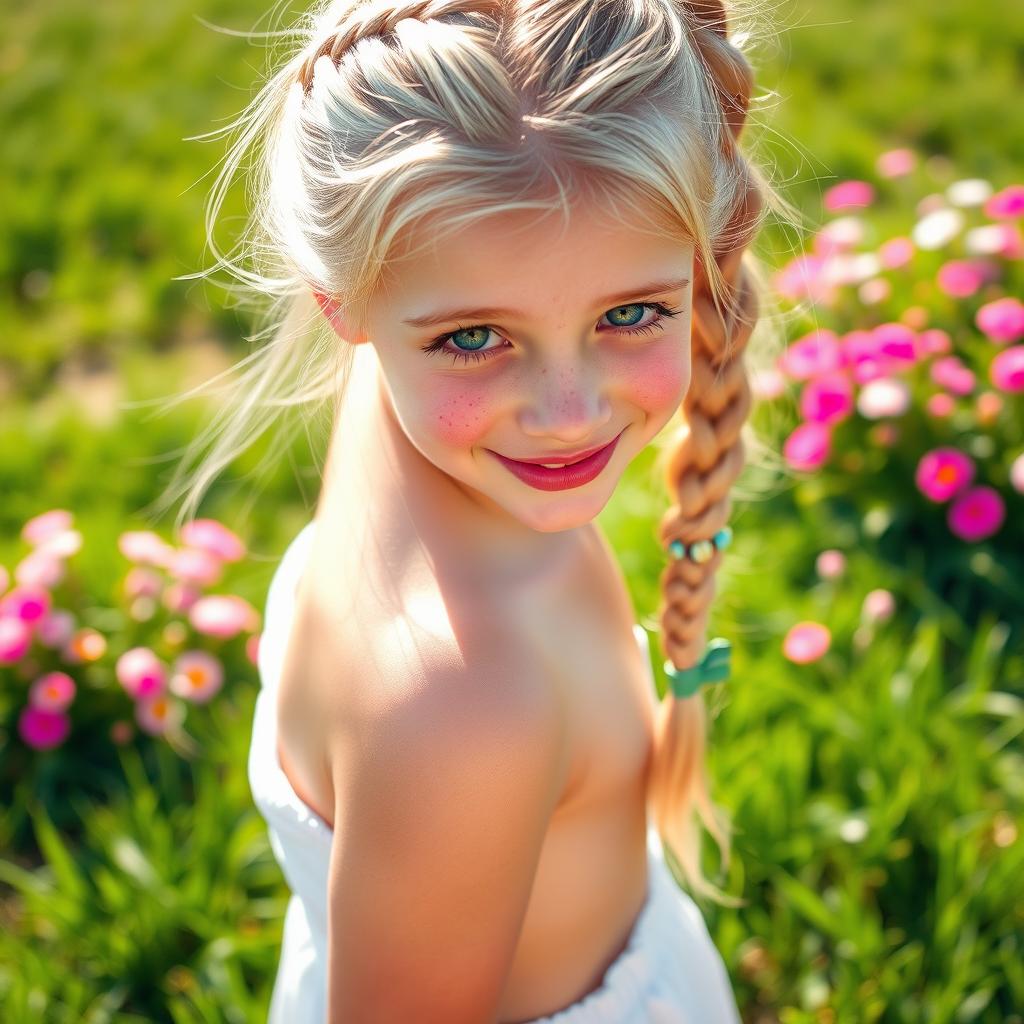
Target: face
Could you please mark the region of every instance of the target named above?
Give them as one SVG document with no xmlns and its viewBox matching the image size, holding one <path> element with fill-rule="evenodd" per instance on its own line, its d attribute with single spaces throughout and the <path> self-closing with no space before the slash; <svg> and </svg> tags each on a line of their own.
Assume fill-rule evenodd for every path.
<svg viewBox="0 0 1024 1024">
<path fill-rule="evenodd" d="M 541 219 L 532 211 L 501 214 L 475 224 L 412 256 L 428 235 L 411 235 L 370 304 L 365 334 L 353 339 L 343 320 L 334 319 L 335 329 L 350 341 L 373 343 L 385 384 L 381 396 L 411 444 L 480 508 L 509 517 L 531 530 L 546 533 L 573 529 L 591 521 L 607 503 L 627 466 L 674 416 L 689 386 L 693 245 L 665 237 L 636 215 L 636 225 L 624 226 L 614 214 L 593 205 L 575 207 L 567 226 L 560 215 Z M 526 480 L 502 459 L 562 461 L 615 440 L 614 448 L 598 473 L 577 474 L 563 487 L 542 469 Z M 319 297 L 329 315 L 337 310 Z"/>
</svg>

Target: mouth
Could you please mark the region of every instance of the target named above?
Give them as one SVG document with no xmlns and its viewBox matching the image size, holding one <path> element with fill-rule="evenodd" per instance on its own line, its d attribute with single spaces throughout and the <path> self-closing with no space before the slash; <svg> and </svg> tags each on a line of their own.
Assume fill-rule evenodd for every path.
<svg viewBox="0 0 1024 1024">
<path fill-rule="evenodd" d="M 508 458 L 488 449 L 505 467 L 522 481 L 536 489 L 548 491 L 561 490 L 579 487 L 589 483 L 601 473 L 609 461 L 625 428 L 615 438 L 603 447 L 582 458 L 570 463 L 545 466 L 544 464 L 527 462 Z"/>
</svg>

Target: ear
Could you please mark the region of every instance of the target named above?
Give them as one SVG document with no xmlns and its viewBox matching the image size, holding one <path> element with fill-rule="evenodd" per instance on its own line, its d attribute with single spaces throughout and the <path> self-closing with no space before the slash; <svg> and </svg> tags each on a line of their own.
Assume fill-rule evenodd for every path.
<svg viewBox="0 0 1024 1024">
<path fill-rule="evenodd" d="M 319 292 L 314 289 L 313 294 L 324 315 L 335 331 L 342 339 L 353 344 L 361 344 L 368 340 L 366 332 L 354 332 L 344 314 L 340 303 L 331 297 Z"/>
</svg>

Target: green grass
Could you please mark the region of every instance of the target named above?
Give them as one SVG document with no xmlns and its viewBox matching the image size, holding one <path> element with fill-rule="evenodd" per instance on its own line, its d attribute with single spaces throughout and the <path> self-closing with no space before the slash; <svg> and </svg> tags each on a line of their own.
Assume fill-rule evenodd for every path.
<svg viewBox="0 0 1024 1024">
<path fill-rule="evenodd" d="M 734 863 L 719 884 L 748 901 L 739 911 L 701 903 L 747 1022 L 955 1024 L 1024 1021 L 1024 770 L 1024 657 L 1016 640 L 1022 608 L 978 608 L 968 629 L 894 552 L 866 541 L 859 523 L 826 501 L 802 501 L 786 486 L 734 509 L 736 537 L 720 573 L 711 629 L 734 640 L 733 678 L 713 696 L 709 761 L 715 799 L 734 816 Z M 185 341 L 210 338 L 231 359 L 244 355 L 246 323 L 216 293 L 170 279 L 203 266 L 203 199 L 221 146 L 181 140 L 211 130 L 240 109 L 265 62 L 263 48 L 205 29 L 193 15 L 236 29 L 268 29 L 259 6 L 239 2 L 88 5 L 47 1 L 10 13 L 0 48 L 2 147 L 7 173 L 0 188 L 0 515 L 0 563 L 11 566 L 21 522 L 47 507 L 70 507 L 87 540 L 79 564 L 101 591 L 115 585 L 114 542 L 160 491 L 170 465 L 151 461 L 188 441 L 204 411 L 193 406 L 156 420 L 114 402 L 169 393 L 184 380 L 197 355 Z M 5 1021 L 252 1021 L 266 1018 L 287 892 L 250 794 L 244 768 L 257 682 L 252 668 L 240 672 L 196 731 L 201 754 L 186 762 L 159 744 L 93 748 L 23 762 L 21 783 L 0 799 L 0 1001 Z M 780 3 L 780 38 L 758 57 L 759 85 L 772 95 L 759 105 L 752 137 L 786 194 L 813 216 L 823 190 L 842 177 L 870 177 L 877 153 L 900 144 L 949 158 L 961 175 L 1013 181 L 1024 149 L 1024 120 L 1014 114 L 1021 83 L 1024 8 L 950 0 L 940 3 Z M 235 577 L 237 591 L 261 608 L 276 556 L 311 513 L 317 490 L 316 452 L 301 438 L 252 492 L 264 444 L 247 453 L 213 490 L 202 510 L 238 527 L 254 552 Z M 662 558 L 654 528 L 666 502 L 646 452 L 600 519 L 622 561 L 640 619 L 654 629 Z M 828 623 L 834 640 L 823 660 L 801 668 L 781 657 L 781 637 L 805 617 Z M 897 594 L 898 614 L 869 634 L 858 620 L 863 595 L 878 586 Z M 10 711 L 21 697 L 0 670 L 0 760 L 19 757 Z M 826 546 L 848 551 L 848 574 L 835 584 L 816 579 L 813 559 Z M 768 230 L 764 247 L 782 260 L 792 240 Z M 223 210 L 230 219 L 244 210 L 237 187 Z M 714 877 L 718 865 L 707 843 L 705 870 Z"/>
</svg>

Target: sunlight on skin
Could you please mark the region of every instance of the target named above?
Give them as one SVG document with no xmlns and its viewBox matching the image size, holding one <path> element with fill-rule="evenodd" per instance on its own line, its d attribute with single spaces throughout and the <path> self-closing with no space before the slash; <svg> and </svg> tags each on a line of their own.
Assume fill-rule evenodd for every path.
<svg viewBox="0 0 1024 1024">
<path fill-rule="evenodd" d="M 370 341 L 379 364 L 379 398 L 382 411 L 410 446 L 454 483 L 455 507 L 445 510 L 445 519 L 457 528 L 461 517 L 490 519 L 490 542 L 504 539 L 522 548 L 525 535 L 574 530 L 592 521 L 608 502 L 625 469 L 675 415 L 689 386 L 693 244 L 654 230 L 636 213 L 627 229 L 606 209 L 576 205 L 566 230 L 559 216 L 540 219 L 534 211 L 505 213 L 464 229 L 435 247 L 425 224 L 411 234 L 372 301 L 365 332 L 355 333 L 331 300 L 316 296 L 339 336 L 357 345 Z M 577 451 L 606 443 L 624 431 L 607 467 L 590 483 L 562 491 L 540 491 L 518 479 L 491 452 L 518 459 Z M 445 310 L 484 307 L 493 315 L 464 317 L 420 327 L 405 323 Z M 686 282 L 667 290 L 646 290 L 650 282 Z M 422 351 L 445 334 L 443 352 Z M 656 302 L 678 315 L 660 316 Z M 520 312 L 493 314 L 496 308 Z"/>
</svg>

